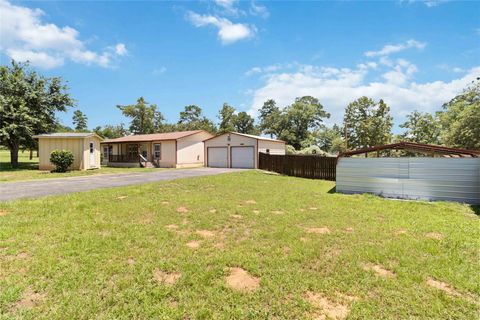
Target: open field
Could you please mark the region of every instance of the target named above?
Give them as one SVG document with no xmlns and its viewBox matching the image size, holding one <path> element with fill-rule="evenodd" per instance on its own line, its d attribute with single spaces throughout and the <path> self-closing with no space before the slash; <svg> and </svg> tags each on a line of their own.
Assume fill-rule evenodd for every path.
<svg viewBox="0 0 480 320">
<path fill-rule="evenodd" d="M 162 169 L 150 168 L 124 168 L 102 167 L 101 169 L 80 171 L 77 170 L 64 173 L 52 173 L 49 171 L 42 171 L 38 170 L 38 158 L 35 157 L 36 153 L 34 152 L 34 156 L 32 160 L 29 159 L 29 151 L 19 152 L 19 168 L 15 169 L 11 168 L 10 161 L 10 154 L 8 150 L 0 149 L 0 182 L 13 181 L 30 180 L 34 179 L 57 178 L 66 177 L 87 176 L 99 174 L 103 174 L 141 172 L 146 172 L 156 170 L 160 170 Z"/>
<path fill-rule="evenodd" d="M 331 193 L 335 183 L 265 174 L 257 171 L 244 172 L 140 185 L 0 204 L 0 319 L 85 319 L 90 318 L 115 319 L 219 319 L 325 319 L 375 319 L 428 318 L 475 319 L 479 316 L 480 276 L 480 222 L 473 207 L 452 203 L 436 203 L 393 201 L 365 195 L 348 196 Z"/>
</svg>

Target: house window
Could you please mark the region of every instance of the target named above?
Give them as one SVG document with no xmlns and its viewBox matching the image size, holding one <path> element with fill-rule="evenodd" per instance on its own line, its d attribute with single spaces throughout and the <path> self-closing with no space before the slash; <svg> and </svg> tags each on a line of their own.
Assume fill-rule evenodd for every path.
<svg viewBox="0 0 480 320">
<path fill-rule="evenodd" d="M 110 152 L 109 154 L 110 148 L 110 146 L 104 146 L 103 149 L 103 159 L 106 159 L 104 160 L 108 159 Z"/>
<path fill-rule="evenodd" d="M 156 159 L 160 159 L 161 157 L 161 144 L 154 144 L 154 158 Z"/>
<path fill-rule="evenodd" d="M 135 144 L 129 144 L 127 147 L 127 151 L 128 157 L 133 159 L 137 157 L 138 155 L 138 146 Z"/>
<path fill-rule="evenodd" d="M 93 154 L 94 152 L 94 143 L 90 142 L 89 146 L 90 150 L 90 154 Z"/>
</svg>

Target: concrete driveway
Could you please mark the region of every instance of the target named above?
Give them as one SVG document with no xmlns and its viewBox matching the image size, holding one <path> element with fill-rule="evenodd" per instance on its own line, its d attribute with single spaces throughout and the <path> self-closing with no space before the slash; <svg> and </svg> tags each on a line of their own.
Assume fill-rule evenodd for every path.
<svg viewBox="0 0 480 320">
<path fill-rule="evenodd" d="M 16 182 L 8 182 L 0 183 L 0 201 L 4 201 L 25 198 L 35 198 L 49 195 L 64 194 L 102 188 L 106 188 L 161 181 L 172 180 L 182 178 L 205 176 L 241 171 L 241 169 L 213 168 L 196 168 L 192 169 L 180 169 L 164 170 L 145 172 L 140 172 L 121 174 L 102 174 L 83 177 L 61 178 L 57 178 Z"/>
</svg>

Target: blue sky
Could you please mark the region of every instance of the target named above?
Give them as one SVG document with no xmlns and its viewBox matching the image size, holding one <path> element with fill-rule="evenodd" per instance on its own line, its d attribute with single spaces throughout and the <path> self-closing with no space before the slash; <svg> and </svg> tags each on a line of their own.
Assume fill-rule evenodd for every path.
<svg viewBox="0 0 480 320">
<path fill-rule="evenodd" d="M 275 98 L 280 106 L 288 105 L 296 96 L 311 95 L 317 97 L 332 115 L 329 124 L 341 121 L 346 104 L 361 95 L 384 99 L 391 107 L 396 124 L 400 124 L 411 110 L 434 111 L 480 74 L 480 3 L 445 1 L 338 2 L 236 1 L 228 0 L 189 2 L 96 2 L 12 1 L 0 0 L 1 35 L 0 40 L 1 64 L 8 64 L 10 58 L 30 61 L 34 67 L 47 76 L 60 76 L 67 80 L 79 107 L 89 117 L 89 127 L 108 124 L 127 123 L 115 105 L 133 103 L 140 96 L 157 105 L 169 121 L 177 121 L 179 113 L 185 105 L 196 104 L 202 107 L 206 115 L 214 120 L 221 105 L 225 102 L 254 115 L 265 99 Z M 59 115 L 65 124 L 70 125 L 72 112 Z"/>
</svg>

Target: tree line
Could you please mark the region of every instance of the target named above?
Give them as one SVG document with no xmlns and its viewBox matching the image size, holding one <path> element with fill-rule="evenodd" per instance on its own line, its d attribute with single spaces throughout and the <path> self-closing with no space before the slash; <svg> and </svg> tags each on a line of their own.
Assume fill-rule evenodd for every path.
<svg viewBox="0 0 480 320">
<path fill-rule="evenodd" d="M 115 138 L 131 134 L 144 134 L 177 131 L 196 130 L 205 130 L 214 134 L 232 131 L 249 134 L 267 135 L 285 141 L 291 152 L 311 153 L 314 149 L 316 153 L 336 154 L 345 150 L 374 146 L 394 142 L 399 140 L 472 149 L 480 149 L 480 82 L 477 78 L 458 95 L 444 104 L 438 112 L 432 114 L 418 111 L 411 112 L 400 126 L 405 132 L 399 136 L 392 133 L 393 119 L 390 113 L 390 108 L 383 99 L 376 101 L 363 95 L 346 106 L 342 123 L 329 126 L 325 125 L 325 120 L 331 117 L 318 99 L 311 96 L 298 97 L 289 105 L 280 107 L 273 99 L 266 100 L 259 110 L 258 121 L 244 111 L 239 112 L 231 105 L 225 102 L 218 112 L 218 124 L 207 118 L 203 113 L 202 108 L 196 105 L 187 105 L 179 114 L 179 120 L 174 123 L 168 123 L 156 104 L 149 103 L 142 96 L 133 104 L 115 106 L 130 120 L 129 125 L 113 124 L 95 127 L 92 131 L 106 138 Z M 27 63 L 17 63 L 13 60 L 11 66 L 0 66 L 0 144 L 10 150 L 12 167 L 18 167 L 18 150 L 23 149 L 36 149 L 36 142 L 32 136 L 40 133 L 74 131 L 81 132 L 88 131 L 88 117 L 80 110 L 74 110 L 72 121 L 75 128 L 64 126 L 56 117 L 56 112 L 63 112 L 72 107 L 76 107 L 76 101 L 69 95 L 67 86 L 60 77 L 47 78 L 30 69 Z"/>
</svg>

